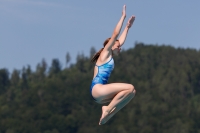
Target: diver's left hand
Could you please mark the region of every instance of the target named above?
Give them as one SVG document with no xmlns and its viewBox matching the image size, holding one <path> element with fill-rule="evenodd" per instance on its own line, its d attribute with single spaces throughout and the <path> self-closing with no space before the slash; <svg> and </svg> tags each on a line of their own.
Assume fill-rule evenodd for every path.
<svg viewBox="0 0 200 133">
<path fill-rule="evenodd" d="M 128 21 L 127 24 L 127 26 L 129 29 L 132 25 L 135 19 L 135 16 L 131 16 Z"/>
</svg>

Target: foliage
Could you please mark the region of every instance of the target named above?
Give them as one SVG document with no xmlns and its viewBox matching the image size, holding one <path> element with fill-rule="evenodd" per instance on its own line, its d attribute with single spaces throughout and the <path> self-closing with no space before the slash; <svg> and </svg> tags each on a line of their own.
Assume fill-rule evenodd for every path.
<svg viewBox="0 0 200 133">
<path fill-rule="evenodd" d="M 135 86 L 137 93 L 134 99 L 124 108 L 118 113 L 106 124 L 102 126 L 98 126 L 98 122 L 101 115 L 101 106 L 92 100 L 89 89 L 93 74 L 93 68 L 94 64 L 90 63 L 90 58 L 86 57 L 82 54 L 77 55 L 77 62 L 62 69 L 59 59 L 53 59 L 50 68 L 44 60 L 38 64 L 35 72 L 31 70 L 30 66 L 21 70 L 14 70 L 10 75 L 7 69 L 0 69 L 0 133 L 88 133 L 93 132 L 100 133 L 105 132 L 114 133 L 118 132 L 123 133 L 137 132 L 138 133 L 200 133 L 200 108 L 199 104 L 200 98 L 200 51 L 192 49 L 175 48 L 171 46 L 166 46 L 146 45 L 142 43 L 136 43 L 134 48 L 123 50 L 119 56 L 115 58 L 115 68 L 108 82 L 122 82 L 131 83 Z M 97 51 L 92 47 L 90 57 Z M 70 56 L 67 52 L 66 62 L 70 62 Z"/>
</svg>

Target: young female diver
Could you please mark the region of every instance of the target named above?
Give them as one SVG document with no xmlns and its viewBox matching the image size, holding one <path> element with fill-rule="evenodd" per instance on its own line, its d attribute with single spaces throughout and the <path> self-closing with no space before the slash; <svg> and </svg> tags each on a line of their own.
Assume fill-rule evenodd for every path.
<svg viewBox="0 0 200 133">
<path fill-rule="evenodd" d="M 133 85 L 132 84 L 122 83 L 113 83 L 107 84 L 108 79 L 114 67 L 114 61 L 112 56 L 114 55 L 118 55 L 121 49 L 120 47 L 124 44 L 129 28 L 131 27 L 135 19 L 135 16 L 131 16 L 127 23 L 127 24 L 124 30 L 118 40 L 117 39 L 126 16 L 126 7 L 124 4 L 123 8 L 122 15 L 119 21 L 116 26 L 112 35 L 110 39 L 109 37 L 104 43 L 104 48 L 103 48 L 98 52 L 94 55 L 91 61 L 96 63 L 95 67 L 94 68 L 94 74 L 92 82 L 90 89 L 92 97 L 94 98 L 97 103 L 102 104 L 109 102 L 108 106 L 102 106 L 102 115 L 99 122 L 99 125 L 105 124 L 109 119 L 127 104 L 134 96 L 136 92 Z"/>
</svg>

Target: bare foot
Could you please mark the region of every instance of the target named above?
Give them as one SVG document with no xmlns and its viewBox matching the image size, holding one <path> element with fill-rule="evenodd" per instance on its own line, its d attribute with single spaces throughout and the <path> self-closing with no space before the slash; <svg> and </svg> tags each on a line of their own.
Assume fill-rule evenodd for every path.
<svg viewBox="0 0 200 133">
<path fill-rule="evenodd" d="M 105 124 L 106 122 L 106 117 L 108 116 L 109 112 L 107 109 L 107 106 L 102 106 L 102 115 L 99 122 L 99 125 Z"/>
<path fill-rule="evenodd" d="M 110 112 L 107 107 L 108 106 L 102 106 L 102 115 L 100 119 L 99 125 L 102 125 L 106 123 L 114 114 L 112 113 L 115 109 L 114 107 Z"/>
</svg>

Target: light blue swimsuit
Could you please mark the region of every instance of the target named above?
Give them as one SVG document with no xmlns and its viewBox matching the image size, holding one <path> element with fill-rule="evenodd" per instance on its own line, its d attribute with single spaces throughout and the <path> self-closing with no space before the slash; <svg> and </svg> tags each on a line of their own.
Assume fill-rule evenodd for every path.
<svg viewBox="0 0 200 133">
<path fill-rule="evenodd" d="M 108 80 L 108 77 L 109 79 L 111 73 L 114 68 L 114 61 L 112 57 L 108 62 L 102 65 L 98 66 L 96 65 L 98 68 L 98 72 L 96 76 L 92 81 L 92 83 L 90 89 L 91 95 L 92 93 L 92 89 L 94 85 L 99 84 L 107 84 Z"/>
</svg>

